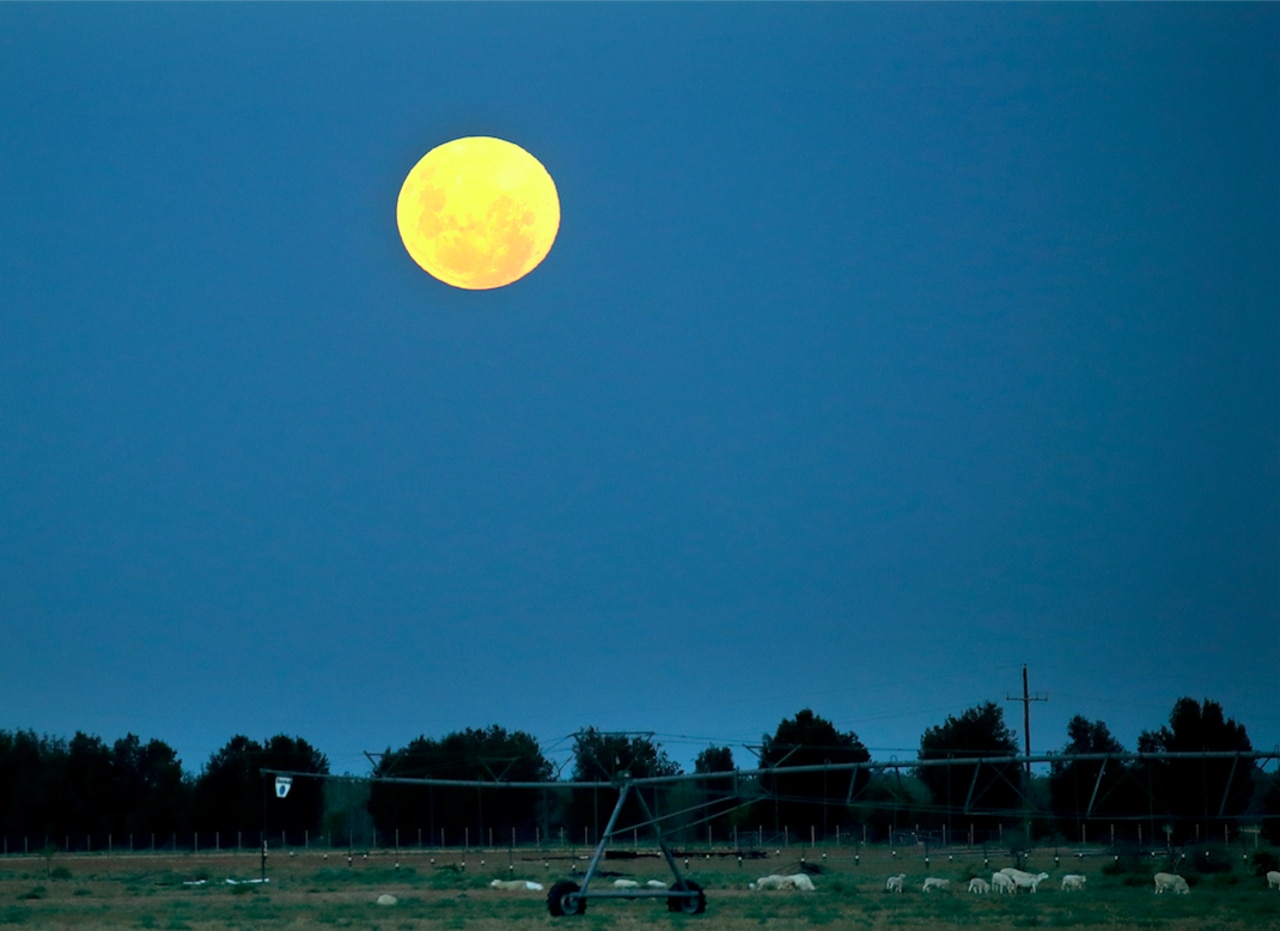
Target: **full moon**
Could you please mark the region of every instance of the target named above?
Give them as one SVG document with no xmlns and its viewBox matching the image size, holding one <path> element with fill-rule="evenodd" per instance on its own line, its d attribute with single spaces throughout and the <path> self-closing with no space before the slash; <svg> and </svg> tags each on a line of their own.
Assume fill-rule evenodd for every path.
<svg viewBox="0 0 1280 931">
<path fill-rule="evenodd" d="M 559 229 L 560 207 L 555 183 L 540 162 L 521 147 L 497 138 L 477 136 L 456 139 L 432 149 L 410 170 L 401 188 L 396 207 L 397 225 L 405 248 L 416 263 L 435 278 L 458 288 L 477 290 L 498 288 L 519 280 L 539 265 L 550 251 Z"/>
</svg>

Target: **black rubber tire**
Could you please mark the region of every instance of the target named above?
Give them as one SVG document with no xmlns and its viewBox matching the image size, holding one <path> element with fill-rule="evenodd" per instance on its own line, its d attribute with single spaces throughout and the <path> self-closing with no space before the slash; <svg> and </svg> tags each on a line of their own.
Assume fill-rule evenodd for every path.
<svg viewBox="0 0 1280 931">
<path fill-rule="evenodd" d="M 684 891 L 696 893 L 696 897 L 681 896 L 668 898 L 668 911 L 675 913 L 681 913 L 695 915 L 704 913 L 706 908 L 706 896 L 699 884 L 691 880 L 685 880 L 675 884 L 671 887 L 673 891 Z"/>
<path fill-rule="evenodd" d="M 553 885 L 548 893 L 547 900 L 548 909 L 551 915 L 555 917 L 580 915 L 586 911 L 586 901 L 572 895 L 579 891 L 580 887 L 577 883 L 570 881 L 562 881 Z"/>
</svg>

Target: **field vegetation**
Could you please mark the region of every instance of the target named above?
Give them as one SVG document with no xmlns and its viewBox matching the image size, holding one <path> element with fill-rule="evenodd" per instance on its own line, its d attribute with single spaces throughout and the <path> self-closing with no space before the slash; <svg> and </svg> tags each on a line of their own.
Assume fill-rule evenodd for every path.
<svg viewBox="0 0 1280 931">
<path fill-rule="evenodd" d="M 985 862 L 981 849 L 935 851 L 927 869 L 919 852 L 895 855 L 887 848 L 807 850 L 816 889 L 813 893 L 747 891 L 747 883 L 763 874 L 801 870 L 801 848 L 791 847 L 740 863 L 725 851 L 690 858 L 688 874 L 708 891 L 707 913 L 698 917 L 668 913 L 663 900 L 591 900 L 583 916 L 551 918 L 542 892 L 498 892 L 487 885 L 494 878 L 533 879 L 547 885 L 585 870 L 585 853 L 531 850 L 400 852 L 378 851 L 347 853 L 298 851 L 291 856 L 274 851 L 267 861 L 268 883 L 247 882 L 259 877 L 260 858 L 255 854 L 110 855 L 6 858 L 0 861 L 0 926 L 51 929 L 167 929 L 173 931 L 220 929 L 367 928 L 401 931 L 420 929 L 626 929 L 651 927 L 711 931 L 758 929 L 1098 928 L 1238 931 L 1280 928 L 1280 897 L 1257 872 L 1275 852 L 1263 850 L 1250 859 L 1210 849 L 1207 871 L 1180 864 L 1192 887 L 1189 896 L 1154 895 L 1151 874 L 1170 865 L 1167 854 L 1133 853 L 1117 858 L 1107 853 L 1055 862 L 1052 850 L 1033 851 L 1025 866 L 1052 875 L 1036 894 L 980 896 L 964 892 L 969 877 L 989 874 L 1007 862 Z M 632 859 L 607 861 L 595 888 L 609 888 L 614 877 L 671 879 L 661 858 L 644 855 Z M 1085 892 L 1062 892 L 1058 879 L 1066 871 L 1088 876 Z M 924 894 L 920 887 L 926 874 L 951 879 L 949 892 Z M 886 876 L 906 872 L 906 889 L 900 896 L 883 891 Z M 396 897 L 395 905 L 376 904 L 383 894 Z"/>
</svg>

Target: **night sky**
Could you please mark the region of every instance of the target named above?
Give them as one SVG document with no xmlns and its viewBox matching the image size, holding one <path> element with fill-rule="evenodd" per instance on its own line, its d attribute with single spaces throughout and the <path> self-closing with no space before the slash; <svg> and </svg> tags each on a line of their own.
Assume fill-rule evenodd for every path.
<svg viewBox="0 0 1280 931">
<path fill-rule="evenodd" d="M 1280 743 L 1280 5 L 1238 4 L 3 4 L 0 22 L 0 729 L 165 739 L 193 772 L 233 735 L 301 735 L 328 755 L 334 771 L 367 772 L 363 753 L 490 723 L 530 732 L 561 760 L 582 727 L 649 730 L 685 768 L 708 743 L 729 744 L 744 767 L 752 744 L 805 706 L 860 736 L 876 759 L 911 758 L 925 729 L 984 700 L 998 701 L 1022 741 L 1021 666 L 1050 701 L 1033 705 L 1033 748 L 1061 749 L 1071 715 L 1103 719 L 1129 749 L 1185 695 L 1219 701 L 1263 749 Z M 523 281 L 491 291 L 459 291 L 426 276 L 400 244 L 394 208 L 403 176 L 429 148 L 466 135 L 495 135 L 528 149 L 556 179 L 563 221 L 551 255 Z"/>
</svg>

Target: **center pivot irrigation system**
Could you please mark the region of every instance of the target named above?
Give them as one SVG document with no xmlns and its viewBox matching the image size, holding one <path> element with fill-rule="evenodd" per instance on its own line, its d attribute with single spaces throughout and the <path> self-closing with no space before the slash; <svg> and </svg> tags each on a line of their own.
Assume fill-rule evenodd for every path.
<svg viewBox="0 0 1280 931">
<path fill-rule="evenodd" d="M 548 892 L 547 905 L 552 916 L 582 915 L 590 899 L 665 899 L 669 912 L 696 915 L 706 910 L 706 894 L 699 884 L 683 876 L 662 832 L 661 822 L 700 811 L 705 812 L 695 823 L 705 822 L 771 795 L 753 780 L 764 775 L 775 778 L 801 774 L 912 769 L 931 766 L 975 766 L 974 778 L 961 811 L 974 812 L 980 766 L 1022 766 L 1034 763 L 1082 761 L 1103 761 L 1088 808 L 1092 808 L 1107 763 L 1140 760 L 1233 760 L 1232 770 L 1219 807 L 1219 818 L 1225 808 L 1228 790 L 1241 763 L 1265 766 L 1267 762 L 1280 759 L 1280 748 L 1269 751 L 1227 751 L 1069 754 L 1047 754 L 825 764 L 636 778 L 623 771 L 609 781 L 549 781 L 457 780 L 405 777 L 368 777 L 370 783 L 466 788 L 545 789 L 597 789 L 607 785 L 618 789 L 618 799 L 595 847 L 582 881 L 563 880 L 554 884 Z M 666 888 L 593 889 L 606 850 L 616 838 L 638 833 L 641 829 L 652 832 L 674 879 Z M 733 784 L 723 795 L 679 811 L 656 816 L 639 789 L 710 779 Z M 283 781 L 297 778 L 348 779 L 353 777 L 263 769 L 263 777 L 276 777 L 277 795 Z M 620 828 L 617 823 L 628 800 L 634 798 L 646 820 Z M 855 802 L 855 780 L 851 780 L 846 804 Z M 997 777 L 1021 791 L 1007 776 L 997 772 Z"/>
</svg>

